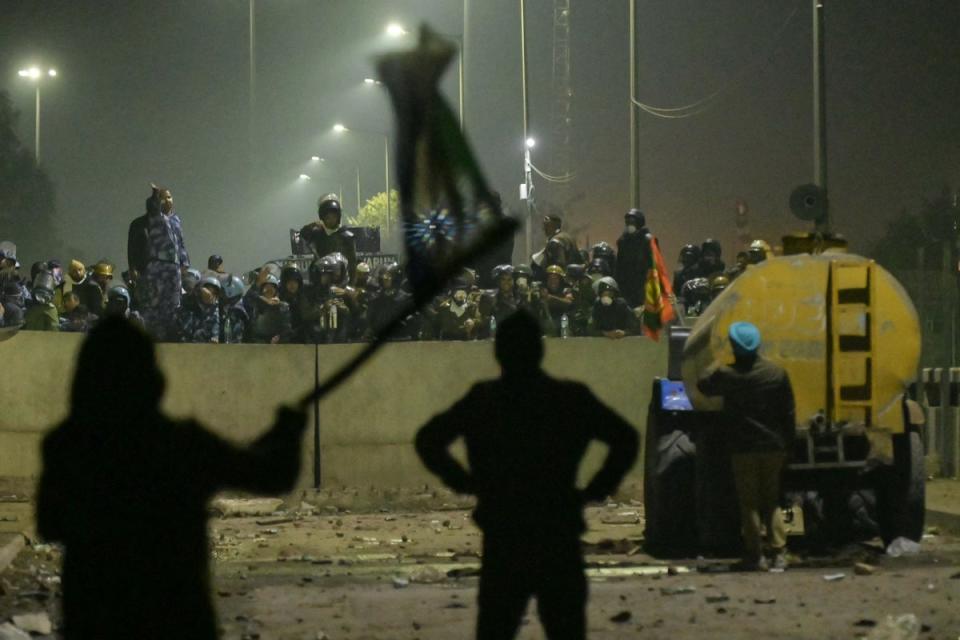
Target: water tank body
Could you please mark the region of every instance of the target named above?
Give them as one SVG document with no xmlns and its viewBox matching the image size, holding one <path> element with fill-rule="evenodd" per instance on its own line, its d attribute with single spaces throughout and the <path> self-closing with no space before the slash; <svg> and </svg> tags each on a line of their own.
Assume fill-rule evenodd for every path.
<svg viewBox="0 0 960 640">
<path fill-rule="evenodd" d="M 837 422 L 863 425 L 867 430 L 894 434 L 903 432 L 902 395 L 916 376 L 922 346 L 918 315 L 906 291 L 890 273 L 859 255 L 827 253 L 818 255 L 796 255 L 774 258 L 748 268 L 711 304 L 695 324 L 683 350 L 682 374 L 694 406 L 701 410 L 720 409 L 722 400 L 702 396 L 696 389 L 696 381 L 713 364 L 734 361 L 727 334 L 731 322 L 750 321 L 760 328 L 762 339 L 761 354 L 785 368 L 790 376 L 796 401 L 798 427 L 804 428 L 813 417 L 834 407 Z M 866 389 L 871 409 L 858 413 L 855 400 L 841 402 L 836 399 L 859 386 Z"/>
</svg>

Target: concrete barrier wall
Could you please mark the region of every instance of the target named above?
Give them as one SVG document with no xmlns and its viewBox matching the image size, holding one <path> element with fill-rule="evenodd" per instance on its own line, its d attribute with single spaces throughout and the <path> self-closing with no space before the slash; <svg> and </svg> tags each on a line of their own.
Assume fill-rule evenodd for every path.
<svg viewBox="0 0 960 640">
<path fill-rule="evenodd" d="M 448 407 L 476 381 L 498 375 L 491 342 L 418 342 L 389 344 L 352 379 L 320 404 L 320 419 L 322 479 L 325 486 L 353 486 L 381 488 L 413 487 L 434 482 L 416 458 L 412 443 L 417 428 L 436 413 Z M 248 442 L 271 423 L 277 404 L 293 401 L 315 385 L 315 365 L 323 379 L 362 346 L 358 345 L 168 345 L 158 346 L 158 358 L 168 380 L 164 409 L 176 417 L 192 416 L 225 437 L 238 442 Z M 82 336 L 23 332 L 0 344 L 0 360 L 6 384 L 0 386 L 0 478 L 35 478 L 40 472 L 39 444 L 45 431 L 66 416 L 74 362 Z M 545 368 L 554 376 L 580 380 L 643 432 L 652 378 L 666 371 L 666 344 L 638 337 L 615 341 L 592 338 L 547 341 Z M 313 431 L 305 439 L 304 463 L 298 487 L 313 486 Z M 599 446 L 591 450 L 583 474 L 595 468 L 604 452 Z"/>
</svg>

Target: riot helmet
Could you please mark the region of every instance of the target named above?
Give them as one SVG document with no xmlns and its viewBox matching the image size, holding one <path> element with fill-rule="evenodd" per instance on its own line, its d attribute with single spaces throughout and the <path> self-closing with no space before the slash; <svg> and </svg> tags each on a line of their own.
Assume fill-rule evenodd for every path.
<svg viewBox="0 0 960 640">
<path fill-rule="evenodd" d="M 299 268 L 295 265 L 288 265 L 282 269 L 280 278 L 281 290 L 287 295 L 296 296 L 302 288 L 303 284 L 303 277 Z"/>
<path fill-rule="evenodd" d="M 546 288 L 551 292 L 556 293 L 562 289 L 566 274 L 564 269 L 559 265 L 552 265 L 546 268 Z"/>
<path fill-rule="evenodd" d="M 682 266 L 688 268 L 694 266 L 699 261 L 701 252 L 697 246 L 692 244 L 685 244 L 680 251 L 680 261 Z"/>
<path fill-rule="evenodd" d="M 513 268 L 513 276 L 515 284 L 518 288 L 529 287 L 533 280 L 533 273 L 531 267 L 526 264 L 520 264 Z"/>
<path fill-rule="evenodd" d="M 619 297 L 619 287 L 615 279 L 609 276 L 603 276 L 596 281 L 593 285 L 594 291 L 599 300 L 600 304 L 604 306 L 608 306 L 612 305 L 615 299 Z"/>
<path fill-rule="evenodd" d="M 202 278 L 199 284 L 198 294 L 199 300 L 204 305 L 209 306 L 217 303 L 222 291 L 222 285 L 218 277 L 212 276 L 207 276 Z"/>
<path fill-rule="evenodd" d="M 403 270 L 397 262 L 392 262 L 385 265 L 380 274 L 378 280 L 380 287 L 385 291 L 391 291 L 400 287 L 403 275 Z"/>
<path fill-rule="evenodd" d="M 53 275 L 44 268 L 38 272 L 33 281 L 31 292 L 35 300 L 43 304 L 49 303 L 53 297 L 56 284 Z"/>
<path fill-rule="evenodd" d="M 223 292 L 226 302 L 233 303 L 240 299 L 244 294 L 244 284 L 242 279 L 236 275 L 230 274 L 223 282 Z"/>
<path fill-rule="evenodd" d="M 749 264 L 758 264 L 771 257 L 772 252 L 768 243 L 761 239 L 757 239 L 751 242 L 748 252 Z"/>
<path fill-rule="evenodd" d="M 587 273 L 595 282 L 600 278 L 606 276 L 612 276 L 611 266 L 609 262 L 603 258 L 599 257 L 591 260 L 591 261 L 587 268 Z"/>
<path fill-rule="evenodd" d="M 109 289 L 107 296 L 106 315 L 125 315 L 131 306 L 132 302 L 132 297 L 128 288 L 124 285 L 117 285 Z"/>
<path fill-rule="evenodd" d="M 624 216 L 625 226 L 628 233 L 633 233 L 645 227 L 645 215 L 639 209 L 631 208 Z"/>
<path fill-rule="evenodd" d="M 278 277 L 272 274 L 268 274 L 263 277 L 260 287 L 260 294 L 268 298 L 274 298 L 278 296 L 280 282 Z"/>
<path fill-rule="evenodd" d="M 198 269 L 190 268 L 184 274 L 182 278 L 182 285 L 183 289 L 187 294 L 191 293 L 198 284 L 202 278 L 202 275 Z"/>
<path fill-rule="evenodd" d="M 729 286 L 730 282 L 730 278 L 724 275 L 719 275 L 710 280 L 711 297 L 715 298 Z"/>
<path fill-rule="evenodd" d="M 722 257 L 722 248 L 720 242 L 712 238 L 708 238 L 702 243 L 700 251 L 702 257 L 706 257 L 708 255 L 712 255 L 718 259 Z"/>
<path fill-rule="evenodd" d="M 322 196 L 318 200 L 318 217 L 325 228 L 331 231 L 336 230 L 340 226 L 342 218 L 342 208 L 338 196 L 335 194 L 332 193 Z"/>
<path fill-rule="evenodd" d="M 593 245 L 591 252 L 592 259 L 601 258 L 605 259 L 612 264 L 616 256 L 616 253 L 613 247 L 609 243 L 602 241 Z"/>
</svg>

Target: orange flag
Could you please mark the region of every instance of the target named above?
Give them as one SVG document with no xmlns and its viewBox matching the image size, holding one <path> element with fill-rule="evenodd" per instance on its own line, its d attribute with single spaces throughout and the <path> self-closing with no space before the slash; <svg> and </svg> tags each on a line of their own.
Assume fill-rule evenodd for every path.
<svg viewBox="0 0 960 640">
<path fill-rule="evenodd" d="M 651 236 L 651 253 L 653 260 L 647 275 L 645 290 L 642 327 L 643 333 L 654 340 L 658 340 L 660 331 L 676 316 L 671 301 L 673 296 L 672 285 L 657 240 Z"/>
</svg>

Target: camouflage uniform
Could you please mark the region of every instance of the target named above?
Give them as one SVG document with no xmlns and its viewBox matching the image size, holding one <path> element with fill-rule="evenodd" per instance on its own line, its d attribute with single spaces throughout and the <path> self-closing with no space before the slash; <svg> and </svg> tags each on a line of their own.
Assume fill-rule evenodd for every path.
<svg viewBox="0 0 960 640">
<path fill-rule="evenodd" d="M 189 257 L 183 240 L 181 220 L 177 214 L 164 215 L 159 209 L 159 201 L 154 205 L 152 200 L 148 200 L 147 225 L 147 248 L 149 257 L 139 285 L 138 298 L 147 329 L 159 340 L 173 340 L 176 334 L 177 324 L 177 310 L 181 304 L 181 269 L 190 265 Z"/>
<path fill-rule="evenodd" d="M 202 343 L 219 342 L 221 335 L 221 318 L 219 304 L 207 305 L 201 304 L 195 297 L 191 297 L 188 301 L 183 304 L 177 313 L 181 341 L 189 343 Z"/>
<path fill-rule="evenodd" d="M 221 313 L 223 318 L 221 337 L 220 342 L 226 344 L 239 344 L 244 342 L 244 336 L 249 323 L 250 317 L 248 312 L 242 301 L 237 302 L 222 309 Z"/>
</svg>

